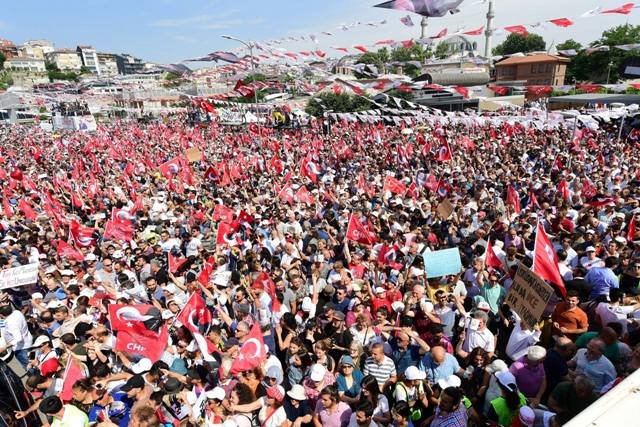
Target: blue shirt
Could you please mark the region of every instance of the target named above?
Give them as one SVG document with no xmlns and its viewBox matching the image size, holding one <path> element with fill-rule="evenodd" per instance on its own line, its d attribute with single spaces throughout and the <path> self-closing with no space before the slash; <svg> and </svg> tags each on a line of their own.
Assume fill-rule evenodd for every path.
<svg viewBox="0 0 640 427">
<path fill-rule="evenodd" d="M 352 374 L 353 380 L 351 387 L 347 387 L 346 378 L 341 374 L 337 374 L 336 380 L 338 392 L 344 392 L 347 397 L 356 397 L 360 393 L 361 387 L 360 385 L 361 381 L 364 376 L 362 372 L 354 369 Z"/>
<path fill-rule="evenodd" d="M 427 353 L 420 362 L 418 368 L 426 373 L 426 377 L 432 384 L 441 379 L 445 379 L 456 373 L 460 370 L 460 366 L 455 357 L 446 352 L 444 361 L 439 366 L 432 358 L 431 353 Z"/>
<path fill-rule="evenodd" d="M 403 351 L 400 350 L 397 345 L 397 340 L 395 337 L 388 341 L 392 349 L 390 356 L 395 363 L 397 368 L 397 372 L 403 372 L 410 366 L 417 366 L 419 361 L 421 357 L 420 352 L 420 347 L 415 345 L 409 345 L 407 349 Z"/>
<path fill-rule="evenodd" d="M 591 287 L 590 298 L 594 298 L 601 295 L 608 295 L 611 288 L 619 288 L 619 280 L 613 271 L 607 267 L 592 267 L 584 278 Z"/>
</svg>

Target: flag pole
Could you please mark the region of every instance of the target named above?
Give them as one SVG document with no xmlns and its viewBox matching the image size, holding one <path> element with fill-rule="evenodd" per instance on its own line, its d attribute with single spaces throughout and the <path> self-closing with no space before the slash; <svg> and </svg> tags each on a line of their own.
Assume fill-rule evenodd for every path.
<svg viewBox="0 0 640 427">
<path fill-rule="evenodd" d="M 540 224 L 538 218 L 538 221 L 536 229 L 536 238 L 534 241 L 534 249 L 533 253 L 534 253 L 532 266 L 531 268 L 532 272 L 535 268 L 535 255 L 537 247 L 537 243 L 538 239 L 537 239 L 539 231 Z"/>
</svg>

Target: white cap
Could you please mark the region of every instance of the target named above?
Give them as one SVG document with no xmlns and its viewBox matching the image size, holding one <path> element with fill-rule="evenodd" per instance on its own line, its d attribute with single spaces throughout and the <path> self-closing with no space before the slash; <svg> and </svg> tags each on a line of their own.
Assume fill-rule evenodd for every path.
<svg viewBox="0 0 640 427">
<path fill-rule="evenodd" d="M 596 250 L 594 246 L 589 246 L 584 250 L 587 252 L 595 252 Z"/>
<path fill-rule="evenodd" d="M 85 261 L 96 261 L 97 259 L 96 255 L 92 253 L 89 253 L 84 257 Z"/>
<path fill-rule="evenodd" d="M 426 373 L 420 370 L 415 366 L 414 367 L 413 365 L 408 367 L 405 371 L 405 378 L 408 380 L 422 380 L 426 378 Z"/>
<path fill-rule="evenodd" d="M 486 311 L 490 311 L 491 309 L 490 305 L 485 301 L 482 301 L 478 303 L 477 308 L 480 310 Z"/>
<path fill-rule="evenodd" d="M 321 381 L 324 377 L 326 373 L 326 369 L 323 365 L 319 364 L 315 364 L 311 366 L 310 372 L 310 376 L 311 380 L 316 381 L 316 382 Z"/>
<path fill-rule="evenodd" d="M 112 254 L 112 258 L 115 259 L 120 259 L 124 257 L 124 255 L 123 251 L 119 250 L 117 250 Z"/>
<path fill-rule="evenodd" d="M 396 312 L 402 312 L 405 308 L 405 306 L 403 302 L 401 301 L 394 301 L 391 305 L 392 309 Z"/>
<path fill-rule="evenodd" d="M 64 305 L 61 301 L 57 300 L 52 300 L 45 306 L 49 309 L 55 309 L 63 306 Z"/>
<path fill-rule="evenodd" d="M 45 343 L 51 343 L 51 339 L 47 336 L 45 335 L 41 335 L 36 338 L 32 345 L 32 348 L 37 348 L 41 346 Z"/>
<path fill-rule="evenodd" d="M 147 372 L 151 370 L 152 364 L 151 360 L 147 358 L 144 358 L 139 361 L 131 366 L 131 370 L 136 374 L 139 374 Z"/>
<path fill-rule="evenodd" d="M 213 389 L 206 392 L 205 394 L 207 399 L 216 399 L 221 401 L 225 399 L 226 395 L 226 393 L 224 389 L 218 386 Z"/>
<path fill-rule="evenodd" d="M 539 361 L 545 358 L 546 356 L 546 350 L 545 348 L 540 346 L 535 345 L 530 347 L 529 347 L 527 351 L 527 359 L 533 362 Z"/>
<path fill-rule="evenodd" d="M 375 292 L 376 294 L 378 293 L 382 293 L 386 292 L 386 289 L 383 287 L 378 286 L 378 287 L 375 288 Z"/>
<path fill-rule="evenodd" d="M 34 300 L 37 299 L 43 299 L 43 297 L 42 293 L 36 292 L 34 293 L 33 293 L 31 298 Z"/>
<path fill-rule="evenodd" d="M 163 320 L 167 320 L 175 316 L 174 315 L 170 310 L 163 310 L 161 316 Z"/>
<path fill-rule="evenodd" d="M 449 376 L 450 377 L 438 379 L 438 384 L 442 390 L 449 387 L 460 387 L 461 383 L 461 379 L 457 375 L 453 374 Z"/>
</svg>

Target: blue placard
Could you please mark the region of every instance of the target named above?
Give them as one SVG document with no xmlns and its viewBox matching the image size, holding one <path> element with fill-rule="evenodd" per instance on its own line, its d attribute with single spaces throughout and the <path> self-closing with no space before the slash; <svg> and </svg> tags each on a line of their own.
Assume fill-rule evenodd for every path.
<svg viewBox="0 0 640 427">
<path fill-rule="evenodd" d="M 442 250 L 423 253 L 424 264 L 427 275 L 427 278 L 441 277 L 441 276 L 458 274 L 462 268 L 461 260 L 458 248 L 451 248 Z"/>
</svg>

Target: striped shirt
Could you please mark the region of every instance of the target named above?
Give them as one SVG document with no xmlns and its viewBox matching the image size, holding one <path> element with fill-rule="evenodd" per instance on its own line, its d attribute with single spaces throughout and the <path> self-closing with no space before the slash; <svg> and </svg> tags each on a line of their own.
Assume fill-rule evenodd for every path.
<svg viewBox="0 0 640 427">
<path fill-rule="evenodd" d="M 397 375 L 395 363 L 392 359 L 385 355 L 384 360 L 379 364 L 375 361 L 373 357 L 368 357 L 365 362 L 363 372 L 366 375 L 370 375 L 374 376 L 378 383 L 381 388 L 389 379 L 389 378 Z"/>
</svg>

